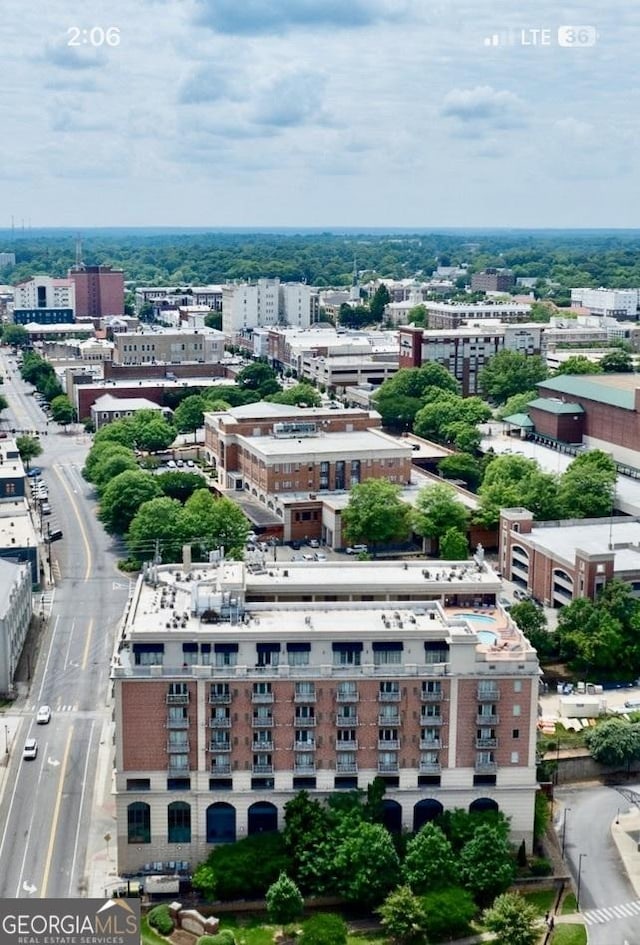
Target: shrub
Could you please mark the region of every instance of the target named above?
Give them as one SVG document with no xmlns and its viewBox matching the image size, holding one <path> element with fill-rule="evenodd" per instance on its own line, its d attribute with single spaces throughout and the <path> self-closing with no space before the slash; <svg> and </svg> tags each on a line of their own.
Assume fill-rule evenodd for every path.
<svg viewBox="0 0 640 945">
<path fill-rule="evenodd" d="M 427 894 L 421 899 L 427 914 L 426 927 L 429 941 L 438 941 L 445 939 L 462 937 L 468 933 L 468 927 L 475 913 L 476 909 L 472 895 L 465 889 L 456 886 Z"/>
<path fill-rule="evenodd" d="M 168 935 L 172 933 L 174 929 L 174 924 L 167 905 L 162 904 L 151 909 L 148 915 L 148 921 L 150 926 L 158 931 L 162 935 Z"/>
<path fill-rule="evenodd" d="M 342 917 L 331 913 L 318 913 L 307 921 L 304 925 L 302 934 L 299 940 L 300 945 L 347 945 L 347 926 Z"/>
<path fill-rule="evenodd" d="M 553 874 L 553 867 L 550 861 L 543 857 L 531 859 L 529 866 L 532 876 L 547 876 Z"/>
<path fill-rule="evenodd" d="M 212 852 L 206 862 L 213 870 L 215 877 L 215 894 L 221 900 L 240 898 L 263 897 L 272 883 L 276 881 L 280 873 L 289 869 L 289 860 L 286 854 L 283 835 L 277 832 L 257 834 L 243 839 L 233 844 L 221 845 Z"/>
<path fill-rule="evenodd" d="M 236 940 L 233 932 L 229 929 L 224 929 L 214 935 L 209 935 L 201 936 L 197 941 L 197 945 L 236 945 Z"/>
</svg>

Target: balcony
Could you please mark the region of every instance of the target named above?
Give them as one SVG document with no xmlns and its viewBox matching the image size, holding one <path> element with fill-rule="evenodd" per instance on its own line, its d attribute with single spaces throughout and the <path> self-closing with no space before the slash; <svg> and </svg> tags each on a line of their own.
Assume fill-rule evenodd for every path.
<svg viewBox="0 0 640 945">
<path fill-rule="evenodd" d="M 439 738 L 420 738 L 420 749 L 438 749 L 442 746 Z"/>
<path fill-rule="evenodd" d="M 479 687 L 477 691 L 477 699 L 481 702 L 494 702 L 500 700 L 500 690 L 497 688 L 487 689 Z"/>
<path fill-rule="evenodd" d="M 359 694 L 356 690 L 352 691 L 342 691 L 338 690 L 336 693 L 336 698 L 337 702 L 342 703 L 351 703 L 359 701 Z"/>
<path fill-rule="evenodd" d="M 258 775 L 264 775 L 273 774 L 273 764 L 252 764 L 252 773 Z"/>
<path fill-rule="evenodd" d="M 269 728 L 273 727 L 274 722 L 273 717 L 256 717 L 254 716 L 252 720 L 252 728 Z"/>
<path fill-rule="evenodd" d="M 231 719 L 228 717 L 219 717 L 215 716 L 210 718 L 209 726 L 213 728 L 231 728 Z"/>
<path fill-rule="evenodd" d="M 401 699 L 401 695 L 400 691 L 390 691 L 392 692 L 384 691 L 379 691 L 378 696 L 378 702 L 399 702 Z"/>
<path fill-rule="evenodd" d="M 306 741 L 294 741 L 293 746 L 293 750 L 298 752 L 305 751 L 314 751 L 316 748 L 316 744 L 315 740 L 310 740 Z"/>
<path fill-rule="evenodd" d="M 346 740 L 336 740 L 336 750 L 339 751 L 343 750 L 346 751 L 357 750 L 358 746 L 357 739 L 350 739 Z"/>
<path fill-rule="evenodd" d="M 177 694 L 171 693 L 167 693 L 166 698 L 166 705 L 189 705 L 189 693 Z"/>
<path fill-rule="evenodd" d="M 384 774 L 393 774 L 398 773 L 399 769 L 399 764 L 396 760 L 396 762 L 378 762 L 377 769 L 379 773 Z"/>
<path fill-rule="evenodd" d="M 339 727 L 357 727 L 358 723 L 358 716 L 346 716 L 336 715 L 336 725 Z"/>
<path fill-rule="evenodd" d="M 443 725 L 444 721 L 443 717 L 439 716 L 425 715 L 420 715 L 420 724 L 424 727 L 432 726 L 435 727 L 439 727 Z"/>
<path fill-rule="evenodd" d="M 254 753 L 270 751 L 273 751 L 274 746 L 271 738 L 269 741 L 265 741 L 253 742 L 252 746 L 252 750 Z"/>
<path fill-rule="evenodd" d="M 217 763 L 219 764 L 211 765 L 210 773 L 213 775 L 229 775 L 231 772 L 231 763 L 223 764 Z"/>
<path fill-rule="evenodd" d="M 188 776 L 190 771 L 189 766 L 178 762 L 170 758 L 168 764 L 167 769 L 167 773 L 171 775 L 180 776 Z"/>
<path fill-rule="evenodd" d="M 316 703 L 316 695 L 315 691 L 311 692 L 296 692 L 294 696 L 294 702 L 299 704 L 302 703 Z"/>
<path fill-rule="evenodd" d="M 168 718 L 166 724 L 167 729 L 176 730 L 184 730 L 188 729 L 189 725 L 189 718 L 181 719 L 176 719 Z"/>
<path fill-rule="evenodd" d="M 474 746 L 478 749 L 493 749 L 498 747 L 498 738 L 477 738 Z"/>
<path fill-rule="evenodd" d="M 209 700 L 209 704 L 214 705 L 225 705 L 230 704 L 231 700 L 231 693 L 210 693 Z"/>
<path fill-rule="evenodd" d="M 495 773 L 497 770 L 497 763 L 493 761 L 476 761 L 474 768 L 476 772 L 485 774 L 490 773 Z"/>
<path fill-rule="evenodd" d="M 183 743 L 176 743 L 168 742 L 166 748 L 167 752 L 170 754 L 185 754 L 189 752 L 189 744 L 187 740 Z"/>
<path fill-rule="evenodd" d="M 421 700 L 424 702 L 440 702 L 443 698 L 443 694 L 441 690 L 433 691 L 423 689 L 421 692 Z"/>
<path fill-rule="evenodd" d="M 492 715 L 478 715 L 476 718 L 476 725 L 479 727 L 494 727 L 499 724 L 499 715 L 496 714 Z"/>
<path fill-rule="evenodd" d="M 400 715 L 398 714 L 392 716 L 388 716 L 380 714 L 378 716 L 378 725 L 384 727 L 398 727 L 401 722 Z"/>
<path fill-rule="evenodd" d="M 257 704 L 272 704 L 274 700 L 273 692 L 268 692 L 264 693 L 252 692 L 252 703 Z"/>
<path fill-rule="evenodd" d="M 358 772 L 358 766 L 356 762 L 337 762 L 336 767 L 336 772 L 339 774 L 354 774 Z"/>
<path fill-rule="evenodd" d="M 422 760 L 419 764 L 419 772 L 423 774 L 441 774 L 441 766 L 439 762 L 422 762 Z"/>
<path fill-rule="evenodd" d="M 229 752 L 233 749 L 230 741 L 226 742 L 219 742 L 214 740 L 209 743 L 208 751 L 213 752 Z"/>
<path fill-rule="evenodd" d="M 294 727 L 299 728 L 304 728 L 315 727 L 316 723 L 315 717 L 296 717 L 294 720 Z"/>
<path fill-rule="evenodd" d="M 378 740 L 378 750 L 384 751 L 387 750 L 398 750 L 400 747 L 400 741 L 401 740 L 397 739 L 385 741 L 386 740 Z"/>
<path fill-rule="evenodd" d="M 306 764 L 302 764 L 294 763 L 294 774 L 301 775 L 312 775 L 316 773 L 316 767 L 315 763 Z"/>
</svg>

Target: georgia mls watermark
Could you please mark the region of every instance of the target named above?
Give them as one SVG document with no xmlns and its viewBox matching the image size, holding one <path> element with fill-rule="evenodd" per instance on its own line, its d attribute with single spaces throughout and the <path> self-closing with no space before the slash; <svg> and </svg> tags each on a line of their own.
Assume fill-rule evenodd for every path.
<svg viewBox="0 0 640 945">
<path fill-rule="evenodd" d="M 140 901 L 136 899 L 86 899 L 78 900 L 56 899 L 26 900 L 1 899 L 0 904 L 0 945 L 140 945 Z"/>
</svg>

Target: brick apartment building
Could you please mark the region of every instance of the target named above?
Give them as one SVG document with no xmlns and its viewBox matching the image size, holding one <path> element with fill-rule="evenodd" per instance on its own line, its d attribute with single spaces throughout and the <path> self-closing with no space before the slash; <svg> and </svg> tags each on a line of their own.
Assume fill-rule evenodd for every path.
<svg viewBox="0 0 640 945">
<path fill-rule="evenodd" d="M 576 598 L 594 598 L 606 583 L 615 577 L 630 584 L 634 592 L 640 593 L 640 518 L 600 519 L 581 519 L 561 521 L 534 522 L 532 513 L 528 509 L 514 508 L 501 510 L 499 533 L 499 558 L 503 576 L 526 590 L 537 599 L 549 606 L 558 607 L 566 605 Z"/>
<path fill-rule="evenodd" d="M 97 318 L 111 316 L 121 316 L 124 312 L 124 275 L 122 270 L 116 270 L 108 266 L 92 266 L 82 265 L 68 270 L 68 277 L 74 284 L 75 290 L 76 315 L 80 318 Z"/>
<path fill-rule="evenodd" d="M 476 303 L 454 302 L 440 302 L 428 301 L 423 304 L 427 310 L 429 328 L 434 329 L 454 329 L 469 321 L 475 322 L 487 320 L 498 320 L 504 323 L 517 323 L 526 322 L 530 319 L 531 305 L 517 302 L 490 302 Z"/>
<path fill-rule="evenodd" d="M 194 868 L 214 845 L 283 826 L 284 804 L 302 788 L 321 798 L 337 790 L 364 788 L 379 776 L 386 782 L 385 821 L 392 830 L 416 830 L 448 808 L 500 809 L 510 818 L 513 842 L 532 844 L 539 665 L 534 650 L 495 603 L 502 582 L 483 562 L 441 563 L 425 570 L 423 562 L 291 563 L 258 567 L 235 562 L 191 566 L 187 554 L 184 563 L 150 568 L 139 580 L 129 608 L 112 671 L 115 702 L 115 782 L 119 871 L 134 873 L 153 863 L 156 869 Z M 473 609 L 493 618 L 491 631 L 474 623 Z"/>
<path fill-rule="evenodd" d="M 409 484 L 411 477 L 412 445 L 400 443 L 380 430 L 380 417 L 376 413 L 358 409 L 302 408 L 261 402 L 216 413 L 205 414 L 205 451 L 209 462 L 217 468 L 219 489 L 235 500 L 264 535 L 290 540 L 317 538 L 330 545 L 340 540 L 333 523 L 333 513 L 324 507 L 323 499 L 335 494 L 348 492 L 352 485 L 369 478 L 385 478 L 399 485 Z"/>
<path fill-rule="evenodd" d="M 504 269 L 488 268 L 484 270 L 473 274 L 471 278 L 471 291 L 497 292 L 507 292 L 514 288 L 516 282 L 514 274 L 510 270 Z"/>
</svg>

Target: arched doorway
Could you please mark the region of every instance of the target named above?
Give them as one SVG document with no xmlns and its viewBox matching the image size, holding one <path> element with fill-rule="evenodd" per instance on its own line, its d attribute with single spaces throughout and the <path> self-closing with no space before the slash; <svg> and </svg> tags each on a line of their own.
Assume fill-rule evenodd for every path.
<svg viewBox="0 0 640 945">
<path fill-rule="evenodd" d="M 232 804 L 224 802 L 217 802 L 208 806 L 206 813 L 206 842 L 219 844 L 224 843 L 235 842 L 236 838 L 236 811 Z"/>
<path fill-rule="evenodd" d="M 249 807 L 248 812 L 248 835 L 252 835 L 258 833 L 278 831 L 278 815 L 277 808 L 271 802 L 256 802 Z"/>
<path fill-rule="evenodd" d="M 150 809 L 149 804 L 142 802 L 134 802 L 127 806 L 127 835 L 128 843 L 137 844 L 151 843 L 151 832 Z"/>
<path fill-rule="evenodd" d="M 438 801 L 434 799 L 423 799 L 415 804 L 413 816 L 413 828 L 414 832 L 418 831 L 427 823 L 436 819 L 442 814 L 444 809 L 442 804 Z"/>
<path fill-rule="evenodd" d="M 387 830 L 392 833 L 400 833 L 402 830 L 402 807 L 397 801 L 390 799 L 383 799 L 382 804 L 382 809 L 383 823 Z"/>
<path fill-rule="evenodd" d="M 480 813 L 490 811 L 499 811 L 499 806 L 497 802 L 491 798 L 485 797 L 474 799 L 474 801 L 469 805 L 469 813 Z"/>
<path fill-rule="evenodd" d="M 187 802 L 177 801 L 169 804 L 167 810 L 167 817 L 168 843 L 191 843 L 191 807 Z"/>
</svg>

